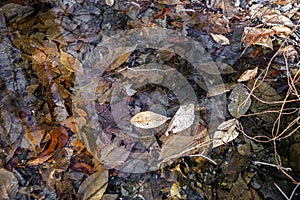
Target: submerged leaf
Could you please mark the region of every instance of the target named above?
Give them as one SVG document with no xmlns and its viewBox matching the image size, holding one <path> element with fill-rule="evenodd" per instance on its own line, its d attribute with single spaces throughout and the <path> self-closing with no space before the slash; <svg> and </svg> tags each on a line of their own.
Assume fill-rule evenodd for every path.
<svg viewBox="0 0 300 200">
<path fill-rule="evenodd" d="M 236 118 L 237 119 L 241 117 L 241 115 L 245 114 L 247 112 L 251 105 L 251 98 L 248 98 L 249 93 L 247 89 L 242 85 L 244 84 L 239 84 L 233 89 L 229 97 L 230 102 L 228 105 L 228 110 L 232 116 Z"/>
<path fill-rule="evenodd" d="M 217 129 L 218 129 L 214 134 L 213 144 L 213 148 L 220 146 L 229 142 L 235 139 L 239 134 L 237 130 L 236 131 L 236 126 L 238 122 L 238 120 L 236 119 L 231 119 L 220 124 Z"/>
<path fill-rule="evenodd" d="M 103 168 L 103 170 L 98 171 L 93 174 L 86 179 L 80 186 L 78 190 L 78 194 L 82 196 L 81 197 L 80 199 L 87 200 L 96 200 L 101 199 L 101 198 L 106 190 L 107 186 L 108 178 L 108 172 L 107 170 Z"/>
<path fill-rule="evenodd" d="M 169 118 L 165 116 L 149 111 L 144 111 L 146 112 L 141 112 L 135 115 L 130 121 L 133 125 L 139 128 L 145 129 L 149 129 L 158 127 L 166 122 Z"/>
<path fill-rule="evenodd" d="M 183 105 L 179 107 L 179 108 L 175 114 L 166 132 L 166 135 L 170 134 L 168 132 L 177 133 L 184 130 L 188 128 L 193 124 L 195 116 L 194 113 L 194 104 L 186 104 L 188 105 Z"/>
</svg>

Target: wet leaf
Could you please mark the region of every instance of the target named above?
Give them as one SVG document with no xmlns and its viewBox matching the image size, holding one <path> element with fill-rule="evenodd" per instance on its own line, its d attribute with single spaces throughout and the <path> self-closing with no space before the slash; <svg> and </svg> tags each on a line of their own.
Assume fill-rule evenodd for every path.
<svg viewBox="0 0 300 200">
<path fill-rule="evenodd" d="M 183 105 L 179 107 L 179 108 L 172 119 L 168 128 L 166 132 L 166 135 L 170 134 L 168 132 L 177 133 L 184 130 L 188 128 L 193 124 L 195 115 L 194 114 L 194 104 L 186 104 L 188 105 Z"/>
<path fill-rule="evenodd" d="M 130 121 L 133 125 L 139 128 L 148 129 L 155 128 L 165 123 L 169 118 L 165 116 L 149 111 L 144 111 L 146 112 L 141 112 L 132 117 Z"/>
<path fill-rule="evenodd" d="M 214 41 L 221 45 L 229 45 L 230 43 L 230 42 L 227 37 L 224 36 L 220 34 L 215 34 L 211 33 L 211 35 Z"/>
<path fill-rule="evenodd" d="M 227 143 L 235 139 L 239 134 L 237 130 L 236 131 L 236 126 L 238 122 L 238 120 L 236 119 L 232 119 L 222 123 L 218 126 L 217 130 L 214 134 L 213 144 L 213 148 L 215 148 L 222 145 Z"/>
<path fill-rule="evenodd" d="M 1 176 L 0 183 L 0 193 L 1 199 L 16 199 L 17 192 L 18 188 L 18 181 L 14 174 L 14 173 L 11 172 L 3 168 L 0 168 L 0 178 Z"/>
<path fill-rule="evenodd" d="M 242 74 L 238 80 L 238 82 L 240 82 L 247 81 L 252 79 L 256 76 L 258 71 L 258 67 L 256 67 L 256 68 L 248 70 L 247 70 Z"/>
<path fill-rule="evenodd" d="M 239 118 L 244 114 L 247 112 L 251 105 L 251 98 L 249 98 L 248 97 L 249 96 L 249 92 L 248 91 L 244 86 L 243 84 L 239 84 L 233 89 L 229 97 L 230 104 L 229 102 L 228 106 L 228 110 L 230 114 L 234 117 L 238 119 Z M 246 101 L 247 98 L 249 99 Z"/>
<path fill-rule="evenodd" d="M 169 139 L 166 141 L 161 150 L 160 155 L 158 160 L 169 160 L 170 158 L 174 158 L 173 159 L 183 156 L 180 153 L 189 147 L 194 141 L 194 137 L 190 136 L 178 135 L 171 135 Z"/>
<path fill-rule="evenodd" d="M 195 148 L 193 152 L 196 152 L 200 150 L 198 149 L 208 149 L 209 147 L 209 143 L 204 143 L 209 140 L 208 132 L 206 128 L 202 129 L 196 136 L 186 135 L 190 133 L 187 131 L 183 131 L 175 135 L 170 135 L 166 141 L 163 145 L 158 159 L 158 160 L 162 161 L 160 163 L 168 162 L 170 160 L 178 158 L 189 154 L 195 146 L 202 143 L 199 147 Z"/>
<path fill-rule="evenodd" d="M 104 169 L 97 171 L 90 176 L 85 179 L 85 180 L 80 186 L 78 190 L 78 194 L 80 198 L 80 199 L 87 200 L 100 200 L 106 190 L 108 182 L 108 170 Z"/>
<path fill-rule="evenodd" d="M 44 151 L 40 153 L 39 157 L 43 157 L 47 155 L 53 153 L 56 148 L 60 148 L 64 146 L 68 141 L 68 134 L 67 130 L 63 127 L 58 127 L 54 129 L 53 129 L 50 134 L 51 138 L 51 142 L 48 148 L 44 150 Z"/>
</svg>

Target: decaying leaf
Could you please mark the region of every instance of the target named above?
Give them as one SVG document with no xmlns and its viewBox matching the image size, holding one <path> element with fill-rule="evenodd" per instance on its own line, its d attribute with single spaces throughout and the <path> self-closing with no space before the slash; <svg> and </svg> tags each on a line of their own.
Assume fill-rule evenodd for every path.
<svg viewBox="0 0 300 200">
<path fill-rule="evenodd" d="M 249 27 L 245 27 L 244 31 L 244 35 L 242 39 L 242 41 L 247 43 L 250 45 L 259 45 L 267 47 L 271 49 L 273 49 L 273 46 L 272 41 L 270 36 L 273 36 L 275 33 L 275 31 L 271 29 L 261 28 Z"/>
<path fill-rule="evenodd" d="M 0 193 L 1 199 L 16 199 L 17 192 L 18 188 L 18 181 L 14 174 L 14 173 L 11 172 L 3 168 L 0 168 L 0 178 L 1 176 L 0 183 Z"/>
<path fill-rule="evenodd" d="M 245 88 L 243 84 L 239 84 L 233 89 L 229 97 L 230 102 L 228 105 L 228 110 L 232 116 L 236 118 L 237 119 L 241 117 L 241 115 L 245 114 L 247 112 L 251 105 L 251 98 L 248 98 L 249 94 L 248 90 Z"/>
<path fill-rule="evenodd" d="M 229 39 L 226 37 L 220 34 L 215 34 L 211 33 L 211 35 L 214 41 L 221 45 L 229 45 L 230 43 Z"/>
<path fill-rule="evenodd" d="M 171 121 L 169 126 L 165 134 L 167 135 L 170 133 L 168 132 L 177 133 L 184 130 L 188 128 L 193 124 L 195 116 L 194 113 L 194 104 L 191 103 L 186 105 L 181 105 L 175 114 L 172 120 Z"/>
<path fill-rule="evenodd" d="M 139 128 L 145 129 L 149 129 L 158 127 L 166 122 L 169 118 L 165 116 L 149 111 L 144 111 L 146 112 L 141 112 L 132 117 L 130 121 L 133 125 Z"/>
<path fill-rule="evenodd" d="M 232 119 L 222 123 L 218 126 L 217 130 L 214 134 L 213 144 L 213 148 L 220 146 L 229 142 L 235 139 L 238 135 L 239 134 L 237 130 L 236 131 L 236 126 L 238 122 L 238 120 L 236 119 Z"/>
<path fill-rule="evenodd" d="M 238 80 L 238 82 L 240 82 L 247 81 L 252 79 L 256 76 L 258 71 L 258 67 L 256 67 L 256 68 L 248 70 L 247 70 L 242 74 Z"/>
<path fill-rule="evenodd" d="M 80 195 L 80 199 L 87 200 L 100 200 L 106 190 L 108 182 L 108 170 L 104 169 L 102 170 L 97 171 L 86 179 L 85 180 L 80 186 L 78 190 L 78 194 Z"/>
<path fill-rule="evenodd" d="M 188 135 L 186 135 L 187 132 L 183 131 L 175 135 L 171 135 L 167 140 L 162 147 L 158 160 L 162 161 L 159 163 L 164 163 L 177 158 L 188 155 L 192 152 L 197 152 L 201 149 L 209 149 L 209 140 L 210 140 L 207 129 L 206 128 L 201 131 L 199 135 L 192 136 Z"/>
<path fill-rule="evenodd" d="M 270 102 L 277 101 L 278 101 L 282 99 L 275 89 L 266 83 L 265 82 L 261 82 L 257 88 L 255 89 L 253 93 L 255 96 L 263 101 L 267 102 L 268 103 L 264 103 L 253 98 L 253 102 L 250 108 L 252 112 L 257 113 L 263 112 L 268 110 L 279 110 L 280 108 L 280 104 L 273 104 Z M 261 114 L 257 115 L 265 121 L 272 122 L 278 117 L 278 113 L 269 113 Z M 248 86 L 250 89 L 253 88 L 253 82 L 255 81 L 248 81 Z"/>
</svg>

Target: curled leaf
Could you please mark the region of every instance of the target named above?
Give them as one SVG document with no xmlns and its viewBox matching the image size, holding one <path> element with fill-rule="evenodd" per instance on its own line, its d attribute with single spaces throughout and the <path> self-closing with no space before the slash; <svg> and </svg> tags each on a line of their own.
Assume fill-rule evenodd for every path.
<svg viewBox="0 0 300 200">
<path fill-rule="evenodd" d="M 166 122 L 169 118 L 165 116 L 149 111 L 144 111 L 146 112 L 141 112 L 135 115 L 130 121 L 133 125 L 139 128 L 148 129 L 154 128 L 158 127 Z"/>
<path fill-rule="evenodd" d="M 213 148 L 220 146 L 229 142 L 235 139 L 238 135 L 239 134 L 237 130 L 236 131 L 236 126 L 238 122 L 238 120 L 236 119 L 231 119 L 220 124 L 217 129 L 218 129 L 214 134 L 213 144 Z"/>
</svg>

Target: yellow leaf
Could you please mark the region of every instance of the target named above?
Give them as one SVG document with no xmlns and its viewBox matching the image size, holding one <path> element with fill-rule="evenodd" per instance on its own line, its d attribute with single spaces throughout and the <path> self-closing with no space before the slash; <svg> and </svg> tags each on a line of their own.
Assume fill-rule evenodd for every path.
<svg viewBox="0 0 300 200">
<path fill-rule="evenodd" d="M 247 70 L 242 74 L 238 80 L 238 82 L 240 82 L 247 81 L 252 79 L 256 76 L 258 71 L 258 67 L 256 67 L 256 68 L 248 70 Z"/>
<path fill-rule="evenodd" d="M 214 41 L 221 45 L 229 45 L 230 43 L 229 39 L 226 37 L 220 34 L 215 34 L 211 33 L 211 35 Z"/>
<path fill-rule="evenodd" d="M 81 74 L 83 74 L 83 70 L 81 62 L 74 57 L 67 53 L 61 50 L 60 51 L 60 60 L 62 64 L 63 64 L 66 69 L 72 72 L 77 72 Z"/>
<path fill-rule="evenodd" d="M 148 129 L 154 128 L 159 126 L 165 123 L 169 118 L 165 116 L 149 111 L 144 111 L 146 112 L 141 112 L 135 115 L 130 121 L 133 125 L 139 128 Z"/>
</svg>

